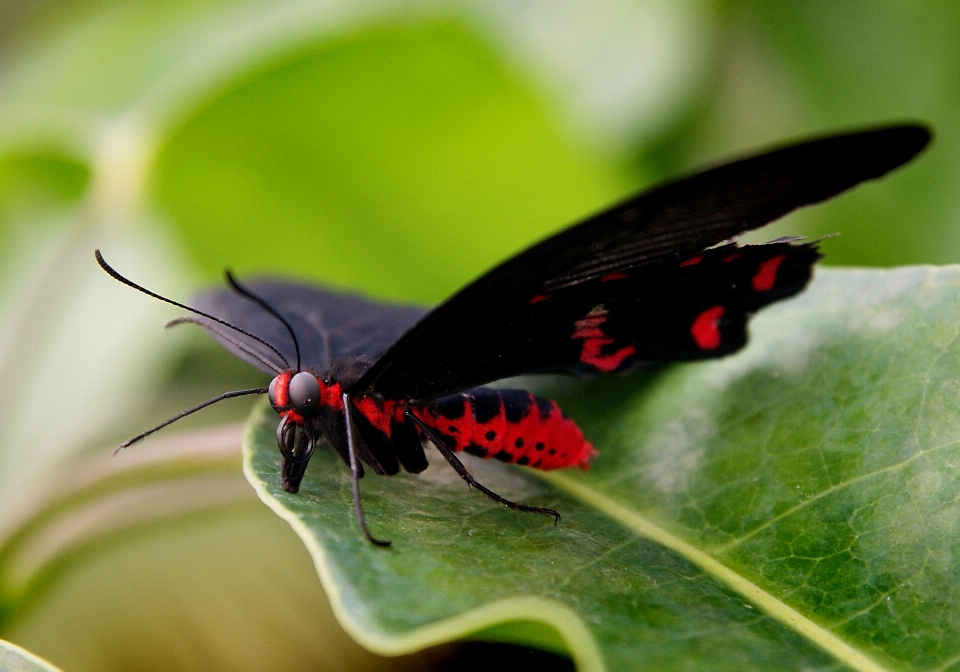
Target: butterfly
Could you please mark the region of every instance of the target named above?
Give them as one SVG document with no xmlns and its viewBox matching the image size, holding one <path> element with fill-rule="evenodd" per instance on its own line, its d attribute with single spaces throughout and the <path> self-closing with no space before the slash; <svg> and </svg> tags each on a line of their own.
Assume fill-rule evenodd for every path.
<svg viewBox="0 0 960 672">
<path fill-rule="evenodd" d="M 521 390 L 483 387 L 486 383 L 523 374 L 564 373 L 585 376 L 624 372 L 665 363 L 724 357 L 746 346 L 749 316 L 768 305 L 803 291 L 821 254 L 816 243 L 787 237 L 759 245 L 738 245 L 736 237 L 806 205 L 826 200 L 866 180 L 878 178 L 915 157 L 932 138 L 924 126 L 904 124 L 818 138 L 728 163 L 647 190 L 535 245 L 490 270 L 432 310 L 384 304 L 306 284 L 266 279 L 244 285 L 227 272 L 228 288 L 202 292 L 192 308 L 156 294 L 120 275 L 95 251 L 100 267 L 122 283 L 191 312 L 172 323 L 195 323 L 207 329 L 227 350 L 273 376 L 268 387 L 228 392 L 184 412 L 120 445 L 125 448 L 180 418 L 226 398 L 265 393 L 278 415 L 279 480 L 286 491 L 296 494 L 316 446 L 326 443 L 351 471 L 355 512 L 363 534 L 375 545 L 389 545 L 369 532 L 361 505 L 359 483 L 365 465 L 378 474 L 419 473 L 427 467 L 423 443 L 430 442 L 466 482 L 499 503 L 518 510 L 559 517 L 558 511 L 509 501 L 474 480 L 457 456 L 460 451 L 544 470 L 587 466 L 598 453 L 556 403 Z"/>
</svg>

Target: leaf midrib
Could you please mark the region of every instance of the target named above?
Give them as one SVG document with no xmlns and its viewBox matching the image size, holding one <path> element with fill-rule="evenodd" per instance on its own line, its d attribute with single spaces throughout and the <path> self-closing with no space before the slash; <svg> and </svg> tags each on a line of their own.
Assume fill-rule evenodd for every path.
<svg viewBox="0 0 960 672">
<path fill-rule="evenodd" d="M 721 562 L 641 515 L 626 508 L 616 501 L 601 494 L 587 485 L 561 474 L 537 474 L 556 487 L 603 513 L 635 532 L 676 553 L 706 573 L 718 579 L 773 618 L 833 656 L 837 660 L 859 672 L 888 672 L 888 670 L 834 634 L 801 614 L 785 603 Z"/>
</svg>

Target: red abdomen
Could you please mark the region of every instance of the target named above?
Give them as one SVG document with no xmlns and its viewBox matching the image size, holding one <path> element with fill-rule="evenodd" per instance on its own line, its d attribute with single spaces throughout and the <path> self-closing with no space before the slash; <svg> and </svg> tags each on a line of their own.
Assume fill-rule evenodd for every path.
<svg viewBox="0 0 960 672">
<path fill-rule="evenodd" d="M 585 470 L 596 453 L 573 421 L 564 416 L 555 402 L 536 397 L 523 390 L 503 390 L 487 388 L 477 388 L 460 393 L 440 398 L 419 409 L 413 409 L 419 419 L 440 435 L 451 449 L 506 462 L 521 464 L 544 470 L 576 466 Z"/>
</svg>

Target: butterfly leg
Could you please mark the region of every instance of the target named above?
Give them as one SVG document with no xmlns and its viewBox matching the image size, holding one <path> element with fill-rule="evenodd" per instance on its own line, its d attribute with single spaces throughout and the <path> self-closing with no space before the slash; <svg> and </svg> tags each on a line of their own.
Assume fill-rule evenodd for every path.
<svg viewBox="0 0 960 672">
<path fill-rule="evenodd" d="M 353 430 L 353 424 L 350 413 L 351 404 L 348 396 L 345 392 L 342 396 L 344 408 L 344 414 L 349 461 L 351 470 L 353 503 L 358 521 L 367 539 L 376 546 L 385 547 L 392 543 L 388 540 L 376 539 L 370 532 L 366 524 L 360 498 L 359 483 L 359 463 L 356 453 Z"/>
<path fill-rule="evenodd" d="M 405 414 L 417 425 L 424 434 L 436 447 L 441 454 L 468 485 L 477 489 L 492 500 L 509 508 L 516 510 L 553 516 L 555 520 L 555 526 L 560 520 L 560 514 L 555 510 L 547 508 L 537 507 L 520 504 L 506 499 L 479 483 L 466 469 L 454 453 L 450 450 L 439 436 L 409 411 Z"/>
</svg>

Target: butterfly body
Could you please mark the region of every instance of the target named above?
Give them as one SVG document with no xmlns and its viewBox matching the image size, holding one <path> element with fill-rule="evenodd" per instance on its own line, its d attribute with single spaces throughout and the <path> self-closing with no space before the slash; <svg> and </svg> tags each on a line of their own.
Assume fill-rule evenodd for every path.
<svg viewBox="0 0 960 672">
<path fill-rule="evenodd" d="M 344 383 L 330 376 L 289 370 L 276 376 L 268 391 L 271 403 L 281 419 L 278 428 L 278 444 L 282 447 L 281 482 L 289 492 L 297 492 L 308 460 L 316 445 L 326 443 L 350 467 L 349 447 L 345 440 L 344 406 L 348 402 L 357 432 L 355 449 L 361 461 L 381 475 L 394 475 L 402 469 L 418 474 L 428 466 L 423 448 L 424 433 L 419 424 L 436 433 L 452 451 L 549 470 L 574 466 L 586 469 L 596 452 L 573 421 L 564 416 L 555 402 L 537 397 L 524 390 L 476 388 L 427 402 L 384 398 L 378 395 L 344 395 Z M 294 376 L 311 377 L 316 381 L 316 402 L 299 403 L 289 389 Z"/>
<path fill-rule="evenodd" d="M 228 350 L 275 377 L 269 387 L 226 393 L 122 444 L 127 446 L 184 415 L 231 396 L 266 392 L 280 417 L 277 433 L 282 486 L 296 493 L 316 445 L 326 442 L 351 470 L 355 511 L 367 538 L 378 544 L 365 525 L 357 485 L 365 464 L 379 474 L 418 473 L 427 467 L 423 444 L 429 441 L 468 483 L 504 506 L 560 517 L 555 511 L 508 501 L 476 482 L 455 455 L 460 451 L 544 470 L 568 467 L 586 468 L 596 453 L 575 424 L 552 402 L 523 391 L 484 388 L 487 383 L 526 374 L 563 373 L 584 376 L 624 372 L 665 363 L 723 357 L 746 346 L 748 318 L 764 307 L 803 291 L 821 254 L 815 244 L 787 238 L 760 245 L 738 245 L 736 237 L 800 208 L 832 197 L 864 181 L 880 177 L 913 158 L 930 142 L 930 131 L 919 125 L 899 125 L 815 139 L 725 164 L 645 191 L 545 240 L 497 266 L 430 311 L 410 306 L 392 306 L 313 286 L 269 279 L 242 286 L 228 273 L 230 288 L 201 293 L 194 308 L 161 297 L 117 274 L 96 252 L 99 264 L 116 279 L 150 295 L 189 310 L 193 315 L 174 321 L 203 325 Z"/>
<path fill-rule="evenodd" d="M 560 468 L 577 467 L 585 470 L 597 453 L 574 422 L 563 414 L 556 403 L 533 395 L 525 390 L 485 388 L 481 387 L 441 398 L 415 411 L 423 422 L 454 450 L 547 471 Z"/>
</svg>

